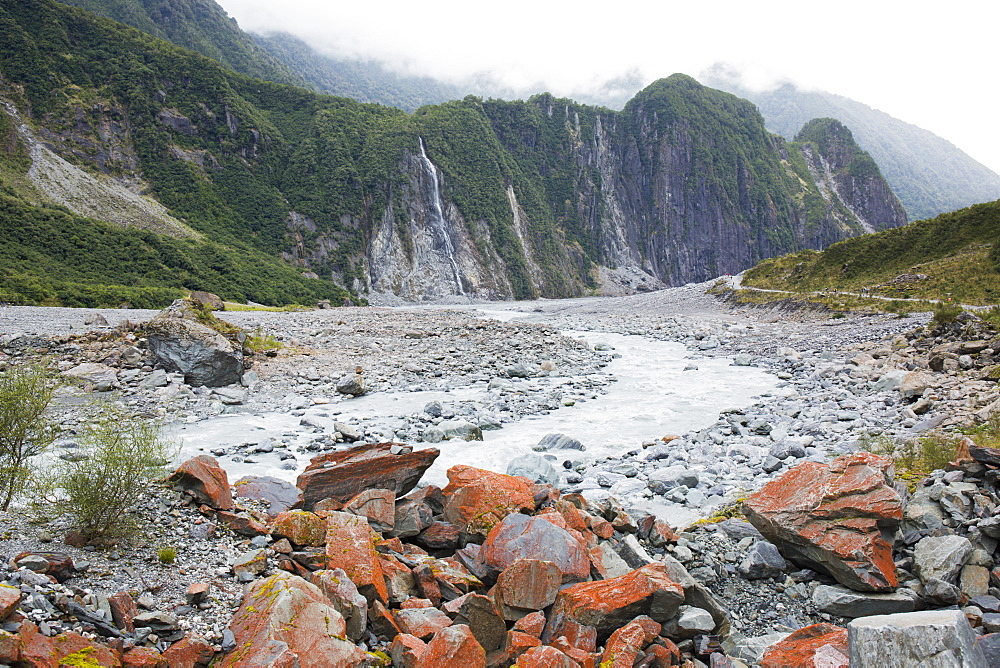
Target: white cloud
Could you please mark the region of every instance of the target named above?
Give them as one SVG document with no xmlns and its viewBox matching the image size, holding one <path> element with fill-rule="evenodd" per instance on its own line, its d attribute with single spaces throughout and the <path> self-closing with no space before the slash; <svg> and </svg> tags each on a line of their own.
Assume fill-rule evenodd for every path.
<svg viewBox="0 0 1000 668">
<path fill-rule="evenodd" d="M 563 2 L 524 0 L 490 3 L 449 0 L 385 0 L 368 3 L 306 0 L 220 0 L 244 29 L 260 32 L 283 30 L 297 34 L 315 47 L 334 54 L 378 59 L 403 71 L 455 81 L 485 71 L 511 87 L 539 86 L 561 95 L 596 87 L 602 81 L 637 71 L 646 82 L 678 71 L 694 75 L 718 60 L 733 63 L 746 70 L 759 86 L 780 78 L 850 97 L 941 135 L 1000 173 L 1000 134 L 993 128 L 1000 98 L 993 81 L 997 59 L 993 33 L 1000 22 L 1000 2 L 980 0 L 935 5 L 894 0 L 845 0 L 834 3 L 806 3 L 789 0 L 677 2 Z"/>
</svg>

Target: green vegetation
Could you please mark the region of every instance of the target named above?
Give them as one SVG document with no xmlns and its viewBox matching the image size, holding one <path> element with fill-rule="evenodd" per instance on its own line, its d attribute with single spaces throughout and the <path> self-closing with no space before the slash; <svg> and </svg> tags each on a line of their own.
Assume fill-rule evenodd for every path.
<svg viewBox="0 0 1000 668">
<path fill-rule="evenodd" d="M 895 463 L 896 477 L 906 482 L 912 492 L 917 483 L 928 476 L 932 471 L 945 468 L 947 464 L 955 459 L 957 446 L 961 437 L 956 435 L 933 432 L 919 438 L 893 438 L 883 435 L 864 435 L 858 444 L 861 449 L 876 454 L 891 458 Z"/>
<path fill-rule="evenodd" d="M 304 84 L 303 78 L 260 46 L 236 24 L 214 0 L 60 0 L 66 3 L 131 26 L 146 33 L 202 54 L 240 73 L 267 80 L 298 85 Z"/>
<path fill-rule="evenodd" d="M 45 450 L 54 438 L 55 432 L 45 415 L 54 393 L 55 385 L 51 374 L 40 365 L 12 366 L 0 374 L 0 510 L 6 511 L 12 501 L 24 488 L 30 477 L 30 460 Z"/>
<path fill-rule="evenodd" d="M 88 426 L 81 439 L 81 457 L 60 463 L 55 473 L 54 486 L 65 494 L 58 503 L 75 516 L 78 528 L 88 539 L 124 537 L 134 534 L 138 527 L 129 509 L 139 501 L 150 483 L 166 474 L 166 466 L 175 455 L 175 448 L 160 437 L 158 426 L 145 419 L 110 410 L 104 416 Z"/>
<path fill-rule="evenodd" d="M 174 563 L 177 556 L 177 552 L 175 548 L 171 546 L 167 546 L 157 549 L 157 560 L 162 564 L 168 565 Z"/>
<path fill-rule="evenodd" d="M 908 298 L 952 300 L 972 304 L 997 304 L 1000 300 L 1000 267 L 994 262 L 1000 237 L 1000 201 L 978 205 L 905 226 L 839 242 L 821 252 L 809 250 L 764 261 L 745 273 L 744 282 L 746 286 L 802 292 L 837 290 L 859 292 L 867 287 L 873 295 Z"/>
</svg>

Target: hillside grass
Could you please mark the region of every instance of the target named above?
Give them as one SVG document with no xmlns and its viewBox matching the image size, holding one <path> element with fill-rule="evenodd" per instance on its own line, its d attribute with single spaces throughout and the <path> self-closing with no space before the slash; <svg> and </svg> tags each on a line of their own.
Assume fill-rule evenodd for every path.
<svg viewBox="0 0 1000 668">
<path fill-rule="evenodd" d="M 975 305 L 1000 304 L 1000 201 L 978 205 L 902 227 L 839 242 L 822 251 L 808 250 L 764 261 L 745 273 L 744 286 L 802 293 L 829 290 L 857 292 L 867 289 L 869 294 L 896 298 L 937 299 Z"/>
</svg>

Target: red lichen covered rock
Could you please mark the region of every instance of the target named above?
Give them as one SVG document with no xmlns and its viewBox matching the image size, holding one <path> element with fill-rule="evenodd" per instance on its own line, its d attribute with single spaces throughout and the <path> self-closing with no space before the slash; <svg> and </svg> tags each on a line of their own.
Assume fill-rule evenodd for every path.
<svg viewBox="0 0 1000 668">
<path fill-rule="evenodd" d="M 306 510 L 312 510 L 315 503 L 324 499 L 333 499 L 340 503 L 345 503 L 363 491 L 370 489 L 388 489 L 397 497 L 412 490 L 426 469 L 430 467 L 439 454 L 439 450 L 432 448 L 414 451 L 401 451 L 399 455 L 391 453 L 395 444 L 389 443 L 364 445 L 315 457 L 297 479 L 296 485 L 302 492 L 302 507 Z"/>
<path fill-rule="evenodd" d="M 280 571 L 273 576 L 255 581 L 229 625 L 236 639 L 236 649 L 225 656 L 219 665 L 229 667 L 313 665 L 317 657 L 323 657 L 323 665 L 332 668 L 353 668 L 362 664 L 366 655 L 353 644 L 343 639 L 346 629 L 344 619 L 329 603 L 318 588 L 299 577 Z"/>
<path fill-rule="evenodd" d="M 18 634 L 21 641 L 20 661 L 34 668 L 58 668 L 64 665 L 81 665 L 84 660 L 88 659 L 96 666 L 118 668 L 122 666 L 121 659 L 117 651 L 96 643 L 74 632 L 64 632 L 50 638 L 41 634 L 34 623 L 24 622 Z"/>
<path fill-rule="evenodd" d="M 520 511 L 533 512 L 535 507 L 532 485 L 526 478 L 511 476 L 463 465 L 455 465 L 448 470 L 449 484 L 442 490 L 446 500 L 444 510 L 446 520 L 466 533 L 485 536 L 508 515 Z"/>
<path fill-rule="evenodd" d="M 233 508 L 233 501 L 226 472 L 219 465 L 216 459 L 208 455 L 200 455 L 181 464 L 167 481 L 174 483 L 175 487 L 192 493 L 199 503 L 203 503 L 217 510 L 229 510 Z"/>
<path fill-rule="evenodd" d="M 580 582 L 588 579 L 590 574 L 590 564 L 586 545 L 570 532 L 540 517 L 531 517 L 518 513 L 508 515 L 489 532 L 477 558 L 486 572 L 498 574 L 519 560 L 526 559 L 548 561 L 554 563 L 562 575 L 562 582 Z"/>
<path fill-rule="evenodd" d="M 898 582 L 892 555 L 892 533 L 902 520 L 902 502 L 892 486 L 893 464 L 890 459 L 865 452 L 840 457 L 829 464 L 810 462 L 800 464 L 750 497 L 744 504 L 747 518 L 767 539 L 777 544 L 784 556 L 800 563 L 829 573 L 843 585 L 859 591 L 885 591 L 894 589 Z"/>
<path fill-rule="evenodd" d="M 398 634 L 394 639 L 391 646 L 390 652 L 393 668 L 415 668 L 420 657 L 426 649 L 426 643 L 418 638 L 408 634 Z"/>
<path fill-rule="evenodd" d="M 416 663 L 416 668 L 440 668 L 445 667 L 484 668 L 486 664 L 486 655 L 484 650 L 476 640 L 468 626 L 458 624 L 441 629 L 428 644 L 426 648 Z"/>
<path fill-rule="evenodd" d="M 327 525 L 325 520 L 312 512 L 297 510 L 283 511 L 277 515 L 272 523 L 271 534 L 279 538 L 287 538 L 294 546 L 323 546 L 326 542 L 326 531 Z"/>
<path fill-rule="evenodd" d="M 0 620 L 5 619 L 9 614 L 15 610 L 20 602 L 22 595 L 20 590 L 14 587 L 4 584 L 0 584 Z"/>
<path fill-rule="evenodd" d="M 366 517 L 375 530 L 381 532 L 387 532 L 393 529 L 395 518 L 395 501 L 396 495 L 393 490 L 377 489 L 369 489 L 358 494 L 349 500 L 341 509 L 345 512 Z"/>
<path fill-rule="evenodd" d="M 370 528 L 365 518 L 341 512 L 330 512 L 327 518 L 327 541 L 326 546 L 327 568 L 332 569 L 339 568 L 343 569 L 362 595 L 370 602 L 377 599 L 384 603 L 388 603 L 388 594 L 379 556 L 375 548 L 375 543 L 378 536 Z"/>
<path fill-rule="evenodd" d="M 546 619 L 544 613 L 540 611 L 536 611 L 528 614 L 516 621 L 511 630 L 523 632 L 540 638 L 545 627 Z"/>
<path fill-rule="evenodd" d="M 764 653 L 761 664 L 761 668 L 846 668 L 849 664 L 848 629 L 824 623 L 820 623 L 798 629 L 781 641 L 775 644 Z"/>
<path fill-rule="evenodd" d="M 397 610 L 392 613 L 398 627 L 403 633 L 412 635 L 423 640 L 427 640 L 440 630 L 453 624 L 453 620 L 435 607 L 416 607 Z"/>
<path fill-rule="evenodd" d="M 122 655 L 122 664 L 123 668 L 170 668 L 170 666 L 161 654 L 153 648 L 143 647 L 134 647 Z"/>
<path fill-rule="evenodd" d="M 531 611 L 542 610 L 553 603 L 561 585 L 561 574 L 559 568 L 553 562 L 534 559 L 521 559 L 508 566 L 499 576 L 495 587 L 491 593 L 507 620 L 516 620 Z"/>
<path fill-rule="evenodd" d="M 550 646 L 531 647 L 519 656 L 517 664 L 518 668 L 576 668 L 580 665 L 562 652 L 555 648 Z"/>
<path fill-rule="evenodd" d="M 20 661 L 22 644 L 20 635 L 7 632 L 0 629 L 0 664 L 11 665 Z"/>
<path fill-rule="evenodd" d="M 674 615 L 685 597 L 683 586 L 670 579 L 666 566 L 660 563 L 653 563 L 619 577 L 608 580 L 575 584 L 564 589 L 559 593 L 550 616 L 550 625 L 554 625 L 560 615 L 582 624 L 595 627 L 600 634 L 608 634 L 623 626 L 637 616 L 646 614 L 656 621 L 665 622 Z"/>
<path fill-rule="evenodd" d="M 163 652 L 163 657 L 171 668 L 203 668 L 210 665 L 215 655 L 212 645 L 202 638 L 191 636 L 183 639 L 173 644 Z"/>
<path fill-rule="evenodd" d="M 647 645 L 656 637 L 657 633 L 653 633 L 640 622 L 631 622 L 614 631 L 606 643 L 601 663 L 602 668 L 631 668 L 640 656 Z M 654 622 L 657 632 L 660 626 Z"/>
</svg>

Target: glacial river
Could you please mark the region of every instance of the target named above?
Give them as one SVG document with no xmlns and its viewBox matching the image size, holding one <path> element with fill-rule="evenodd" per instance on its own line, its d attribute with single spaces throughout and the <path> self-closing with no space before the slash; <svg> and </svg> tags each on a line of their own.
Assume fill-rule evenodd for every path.
<svg viewBox="0 0 1000 668">
<path fill-rule="evenodd" d="M 447 483 L 446 470 L 459 462 L 504 473 L 509 460 L 528 452 L 548 433 L 561 433 L 583 442 L 586 452 L 559 451 L 561 458 L 595 460 L 636 449 L 645 441 L 704 428 L 713 423 L 724 409 L 746 407 L 776 388 L 778 378 L 758 368 L 733 366 L 730 358 L 702 358 L 678 343 L 659 341 L 640 336 L 590 332 L 564 332 L 591 343 L 609 345 L 617 355 L 603 370 L 617 379 L 603 395 L 540 415 L 525 418 L 495 431 L 486 431 L 482 442 L 451 441 L 433 444 L 417 443 L 415 447 L 438 447 L 442 453 L 423 480 L 442 486 Z M 299 426 L 303 417 L 333 429 L 333 422 L 367 418 L 391 426 L 404 416 L 420 412 L 428 402 L 483 401 L 488 391 L 483 383 L 446 391 L 384 392 L 308 407 L 304 414 L 272 413 L 222 415 L 192 424 L 173 427 L 171 435 L 181 441 L 183 458 L 206 453 L 216 448 L 283 438 L 293 446 L 307 443 L 318 435 Z M 296 453 L 295 469 L 283 468 L 277 451 L 252 455 L 253 463 L 236 462 L 226 456 L 219 459 L 233 481 L 246 475 L 267 475 L 293 481 L 309 461 L 309 453 Z M 507 320 L 521 314 L 511 311 L 490 310 L 486 316 Z M 564 381 L 557 378 L 536 379 L 539 387 L 550 387 Z M 693 361 L 698 370 L 683 370 Z"/>
</svg>

